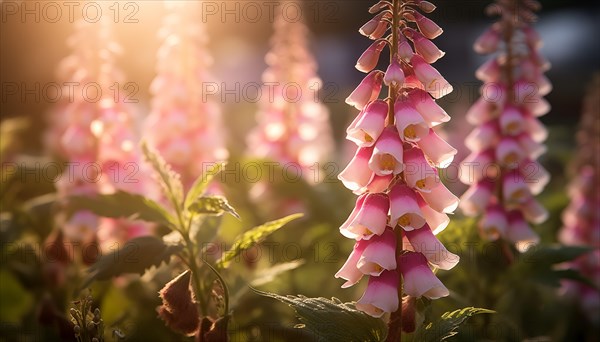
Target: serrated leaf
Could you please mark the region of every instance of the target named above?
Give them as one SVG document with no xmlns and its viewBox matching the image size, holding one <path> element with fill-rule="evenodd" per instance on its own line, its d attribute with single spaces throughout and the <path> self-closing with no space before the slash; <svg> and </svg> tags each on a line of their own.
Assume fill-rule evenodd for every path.
<svg viewBox="0 0 600 342">
<path fill-rule="evenodd" d="M 236 257 L 243 251 L 251 247 L 282 227 L 286 224 L 294 220 L 303 216 L 300 212 L 277 220 L 268 222 L 262 225 L 255 227 L 239 236 L 235 241 L 232 247 L 227 251 L 223 255 L 217 263 L 217 267 L 225 268 L 228 267 L 232 260 Z"/>
<path fill-rule="evenodd" d="M 151 165 L 159 177 L 159 182 L 164 193 L 164 195 L 171 199 L 179 205 L 183 202 L 183 186 L 180 179 L 180 175 L 173 171 L 169 164 L 166 162 L 158 152 L 152 149 L 144 142 L 142 144 L 142 150 L 146 159 Z"/>
<path fill-rule="evenodd" d="M 168 260 L 170 256 L 178 252 L 182 249 L 182 245 L 167 245 L 160 239 L 153 236 L 144 236 L 132 239 L 125 244 L 122 248 L 100 257 L 97 262 L 88 268 L 88 275 L 81 288 L 85 288 L 95 280 L 106 280 L 119 275 L 127 273 L 136 273 L 141 275 L 149 268 L 153 266 L 157 266 L 164 261 Z"/>
<path fill-rule="evenodd" d="M 263 285 L 272 281 L 279 275 L 283 273 L 297 268 L 305 263 L 305 261 L 301 259 L 299 260 L 294 260 L 294 261 L 277 264 L 271 267 L 259 271 L 257 277 L 251 281 L 250 285 L 255 287 Z"/>
<path fill-rule="evenodd" d="M 190 205 L 189 210 L 194 213 L 201 214 L 220 215 L 226 212 L 239 219 L 240 217 L 233 207 L 232 207 L 224 197 L 220 196 L 204 196 L 198 198 Z"/>
<path fill-rule="evenodd" d="M 331 300 L 323 297 L 315 298 L 308 298 L 301 295 L 295 296 L 293 295 L 283 296 L 272 293 L 264 292 L 253 289 L 257 294 L 276 299 L 291 306 L 296 312 L 300 320 L 304 324 L 296 326 L 307 330 L 311 334 L 315 341 L 381 341 L 385 340 L 387 332 L 386 324 L 380 319 L 372 317 L 356 309 L 352 303 L 343 303 L 338 299 L 334 297 Z"/>
<path fill-rule="evenodd" d="M 495 311 L 481 308 L 467 307 L 466 308 L 444 313 L 440 318 L 434 322 L 426 322 L 419 327 L 415 332 L 413 338 L 414 341 L 432 342 L 443 341 L 459 333 L 455 330 L 470 317 L 478 314 L 495 313 Z"/>
<path fill-rule="evenodd" d="M 186 195 L 184 203 L 184 208 L 187 209 L 194 203 L 197 198 L 201 197 L 212 180 L 218 173 L 220 173 L 225 166 L 225 163 L 220 163 L 220 162 L 211 165 L 201 176 L 197 178 Z"/>
<path fill-rule="evenodd" d="M 71 213 L 81 210 L 88 210 L 100 216 L 115 218 L 124 218 L 137 219 L 161 224 L 170 227 L 176 226 L 174 218 L 159 204 L 143 196 L 122 191 L 118 191 L 112 194 L 108 194 L 96 195 L 92 197 L 80 196 L 73 196 L 69 198 L 68 207 Z"/>
</svg>

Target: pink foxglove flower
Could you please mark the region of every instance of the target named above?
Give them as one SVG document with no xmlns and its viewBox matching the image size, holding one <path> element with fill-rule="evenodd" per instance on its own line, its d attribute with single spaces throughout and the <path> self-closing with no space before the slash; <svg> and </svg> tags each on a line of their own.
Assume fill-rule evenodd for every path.
<svg viewBox="0 0 600 342">
<path fill-rule="evenodd" d="M 536 34 L 536 41 L 533 45 L 528 37 L 533 35 L 532 12 L 539 8 L 537 1 L 522 0 L 510 2 L 498 1 L 489 7 L 490 12 L 496 12 L 502 17 L 478 38 L 474 46 L 475 51 L 482 54 L 493 54 L 477 71 L 476 76 L 485 83 L 482 87 L 482 97 L 475 102 L 467 113 L 467 121 L 477 126 L 467 137 L 466 145 L 473 153 L 461 163 L 460 181 L 471 186 L 461 199 L 461 209 L 466 216 L 482 216 L 479 226 L 482 237 L 490 240 L 503 239 L 515 244 L 518 250 L 522 251 L 539 240 L 528 223 L 540 223 L 548 216 L 545 210 L 534 197 L 541 192 L 549 179 L 549 173 L 535 160 L 545 151 L 542 142 L 547 138 L 547 131 L 537 118 L 549 111 L 549 106 L 542 97 L 552 88 L 543 74 L 549 66 L 539 60 L 539 38 Z M 531 89 L 537 90 L 532 94 Z"/>
<path fill-rule="evenodd" d="M 222 124 L 220 108 L 207 91 L 208 85 L 216 85 L 207 70 L 212 61 L 205 49 L 207 37 L 201 24 L 200 11 L 200 4 L 196 2 L 167 2 L 168 14 L 165 19 L 159 35 L 163 40 L 157 56 L 157 77 L 151 82 L 150 90 L 153 95 L 151 106 L 151 113 L 147 119 L 145 130 L 145 138 L 180 175 L 184 188 L 189 188 L 197 177 L 210 165 L 228 159 L 228 152 L 225 147 L 225 130 Z"/>
<path fill-rule="evenodd" d="M 110 21 L 103 19 L 96 23 L 81 21 L 76 23 L 76 32 L 68 41 L 75 51 L 59 65 L 60 77 L 74 85 L 74 90 L 62 92 L 69 95 L 63 97 L 55 109 L 46 138 L 51 150 L 69 163 L 64 173 L 56 184 L 59 196 L 63 198 L 73 195 L 93 196 L 98 193 L 111 193 L 117 190 L 123 190 L 152 196 L 154 185 L 143 169 L 138 146 L 139 140 L 137 119 L 124 101 L 124 93 L 120 88 L 124 83 L 124 77 L 115 65 L 115 57 L 120 48 L 111 38 Z M 102 233 L 98 230 L 111 220 L 97 217 L 86 211 L 77 212 L 63 224 L 65 237 L 74 241 L 86 241 L 97 240 L 106 247 L 105 241 L 123 243 L 129 238 L 150 233 L 150 227 L 144 223 L 138 223 L 132 228 L 128 220 L 120 220 L 119 225 L 110 231 Z M 91 83 L 97 90 L 97 98 L 91 98 L 85 90 Z"/>
<path fill-rule="evenodd" d="M 356 304 L 357 308 L 375 317 L 398 311 L 402 295 L 433 298 L 448 296 L 448 291 L 432 271 L 432 267 L 448 270 L 457 265 L 458 257 L 447 250 L 435 236 L 449 224 L 448 213 L 453 213 L 459 201 L 440 181 L 436 167 L 447 167 L 457 152 L 434 131 L 435 126 L 448 121 L 450 116 L 434 101 L 453 90 L 451 86 L 431 64 L 444 55 L 430 40 L 440 35 L 443 31 L 432 21 L 419 12 L 429 13 L 436 8 L 431 3 L 395 0 L 379 3 L 370 9 L 372 14 L 381 11 L 359 31 L 375 41 L 359 59 L 356 69 L 368 74 L 345 101 L 361 111 L 347 130 L 347 139 L 357 144 L 356 154 L 338 177 L 344 185 L 359 196 L 354 209 L 339 229 L 343 236 L 356 240 L 353 252 L 335 276 L 346 280 L 342 287 L 352 286 L 366 275 L 369 279 L 366 291 Z M 385 47 L 391 57 L 385 72 L 375 69 Z M 380 93 L 384 83 L 388 91 L 387 99 L 380 99 Z M 382 22 L 386 29 L 379 33 Z M 391 33 L 384 40 L 385 32 Z"/>
<path fill-rule="evenodd" d="M 558 240 L 565 245 L 588 246 L 594 249 L 571 263 L 567 267 L 578 270 L 584 277 L 591 280 L 596 287 L 600 287 L 600 191 L 600 145 L 598 141 L 600 122 L 600 106 L 597 100 L 600 95 L 600 76 L 596 75 L 588 90 L 583 106 L 583 112 L 577 137 L 577 155 L 571 166 L 570 173 L 575 176 L 569 185 L 568 192 L 570 203 L 562 214 L 563 226 L 559 233 Z M 579 282 L 565 282 L 564 287 L 568 294 L 578 302 L 580 307 L 592 324 L 600 325 L 600 301 L 598 297 L 597 289 Z"/>
<path fill-rule="evenodd" d="M 271 40 L 271 49 L 266 58 L 268 68 L 263 74 L 263 80 L 270 83 L 269 88 L 264 88 L 257 117 L 258 125 L 248 136 L 248 155 L 270 159 L 281 164 L 282 167 L 292 164 L 296 166 L 307 181 L 318 181 L 320 177 L 315 177 L 315 167 L 328 158 L 333 146 L 333 142 L 327 107 L 321 103 L 315 95 L 322 82 L 317 73 L 317 64 L 309 49 L 309 28 L 301 21 L 291 21 L 279 15 L 274 22 L 274 34 Z M 367 114 L 354 135 L 358 139 L 374 140 L 384 126 L 377 123 L 377 113 L 375 109 Z M 381 49 L 375 44 L 364 57 L 365 68 L 376 62 Z M 294 94 L 286 95 L 288 89 L 295 89 Z M 369 134 L 376 137 L 369 139 Z"/>
</svg>

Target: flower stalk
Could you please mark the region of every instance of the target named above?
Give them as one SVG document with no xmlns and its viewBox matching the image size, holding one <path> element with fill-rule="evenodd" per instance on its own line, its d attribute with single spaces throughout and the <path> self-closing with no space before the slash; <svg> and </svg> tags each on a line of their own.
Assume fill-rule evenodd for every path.
<svg viewBox="0 0 600 342">
<path fill-rule="evenodd" d="M 343 235 L 356 241 L 352 254 L 335 276 L 346 280 L 345 287 L 355 284 L 364 276 L 369 276 L 367 289 L 356 304 L 357 308 L 377 318 L 392 312 L 389 337 L 393 339 L 400 338 L 402 323 L 402 301 L 423 296 L 433 299 L 448 295 L 448 291 L 432 272 L 432 268 L 451 269 L 458 261 L 458 257 L 445 249 L 434 235 L 446 228 L 449 221 L 447 214 L 453 212 L 459 201 L 440 181 L 437 169 L 449 164 L 457 152 L 435 133 L 434 127 L 449 120 L 449 116 L 434 101 L 453 90 L 451 86 L 431 64 L 444 54 L 429 40 L 441 35 L 441 28 L 418 11 L 429 13 L 435 9 L 434 5 L 426 1 L 395 0 L 379 2 L 369 10 L 376 16 L 360 29 L 360 33 L 375 41 L 359 59 L 356 69 L 368 74 L 345 101 L 361 111 L 347 129 L 347 139 L 357 144 L 357 153 L 338 177 L 358 197 L 354 210 L 339 229 Z M 381 49 L 389 48 L 389 64 L 385 72 L 376 69 Z M 384 83 L 387 88 L 387 98 L 380 100 L 379 95 Z M 374 45 L 379 53 L 372 53 Z"/>
</svg>

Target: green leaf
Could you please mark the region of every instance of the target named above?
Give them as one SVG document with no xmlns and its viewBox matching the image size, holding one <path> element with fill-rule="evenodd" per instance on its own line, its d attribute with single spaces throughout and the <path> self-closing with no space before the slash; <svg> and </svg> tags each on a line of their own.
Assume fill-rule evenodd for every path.
<svg viewBox="0 0 600 342">
<path fill-rule="evenodd" d="M 184 209 L 189 209 L 191 205 L 195 202 L 197 198 L 201 197 L 212 180 L 218 173 L 222 171 L 225 166 L 225 163 L 215 163 L 208 168 L 201 176 L 197 178 L 186 195 L 184 205 Z"/>
<path fill-rule="evenodd" d="M 120 249 L 100 257 L 97 262 L 88 269 L 88 275 L 81 288 L 85 288 L 95 280 L 106 280 L 119 275 L 127 273 L 134 273 L 143 274 L 145 270 L 153 266 L 158 266 L 161 262 L 166 261 L 174 254 L 178 252 L 182 249 L 182 245 L 167 245 L 160 239 L 153 236 L 144 236 L 136 238 L 130 240 Z"/>
<path fill-rule="evenodd" d="M 257 294 L 276 299 L 291 306 L 296 312 L 302 324 L 295 327 L 305 329 L 311 334 L 315 341 L 381 341 L 385 340 L 387 332 L 386 324 L 380 319 L 372 317 L 356 309 L 352 303 L 343 303 L 338 299 L 334 297 L 331 300 L 326 298 L 308 298 L 301 295 L 295 296 L 293 295 L 283 296 L 272 293 L 264 292 L 253 289 Z"/>
<path fill-rule="evenodd" d="M 474 315 L 488 313 L 495 313 L 495 311 L 480 308 L 466 307 L 466 308 L 444 313 L 436 322 L 427 322 L 423 324 L 415 331 L 413 339 L 414 341 L 435 342 L 445 340 L 457 334 L 456 329 L 469 318 Z"/>
<path fill-rule="evenodd" d="M 300 259 L 301 260 L 295 260 L 290 262 L 280 263 L 268 268 L 259 271 L 256 278 L 253 279 L 250 284 L 254 287 L 263 285 L 268 283 L 274 280 L 278 276 L 283 273 L 297 268 L 305 263 L 305 261 Z"/>
<path fill-rule="evenodd" d="M 179 206 L 183 201 L 183 186 L 180 179 L 180 175 L 173 171 L 168 163 L 155 150 L 150 148 L 144 141 L 141 146 L 146 159 L 152 166 L 155 171 L 158 175 L 159 181 L 164 194 Z"/>
<path fill-rule="evenodd" d="M 92 197 L 80 196 L 73 196 L 69 198 L 68 206 L 71 213 L 81 210 L 88 210 L 100 216 L 115 218 L 122 218 L 137 219 L 161 224 L 170 227 L 176 227 L 174 218 L 159 204 L 143 196 L 122 191 L 118 191 L 112 194 L 108 194 L 96 195 Z"/>
<path fill-rule="evenodd" d="M 217 263 L 217 267 L 225 268 L 228 267 L 232 260 L 236 257 L 243 251 L 251 247 L 265 238 L 272 233 L 276 231 L 286 224 L 304 215 L 300 213 L 293 214 L 275 221 L 271 221 L 259 226 L 255 227 L 239 236 L 235 241 L 232 247 L 227 251 L 223 255 Z"/>
<path fill-rule="evenodd" d="M 190 206 L 189 210 L 194 213 L 201 214 L 220 215 L 226 212 L 239 219 L 240 217 L 233 207 L 232 207 L 224 197 L 220 196 L 204 196 L 196 199 Z"/>
<path fill-rule="evenodd" d="M 574 260 L 580 256 L 593 250 L 592 248 L 583 246 L 572 246 L 554 245 L 552 246 L 538 246 L 530 248 L 526 253 L 524 253 L 520 259 L 521 263 L 526 264 L 530 264 L 534 267 L 537 267 L 542 264 L 551 265 Z"/>
<path fill-rule="evenodd" d="M 0 321 L 7 324 L 19 324 L 25 314 L 29 312 L 34 302 L 32 294 L 25 289 L 23 287 L 15 277 L 13 274 L 5 270 L 0 270 Z"/>
</svg>

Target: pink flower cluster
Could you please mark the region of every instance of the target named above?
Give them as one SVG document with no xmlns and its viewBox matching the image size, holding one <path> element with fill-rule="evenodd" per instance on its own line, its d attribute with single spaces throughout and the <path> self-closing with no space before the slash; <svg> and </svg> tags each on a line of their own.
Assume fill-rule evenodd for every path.
<svg viewBox="0 0 600 342">
<path fill-rule="evenodd" d="M 569 264 L 569 268 L 577 269 L 583 276 L 587 278 L 600 288 L 600 142 L 598 138 L 600 134 L 600 104 L 597 99 L 600 94 L 600 76 L 596 76 L 585 99 L 583 116 L 581 120 L 580 129 L 577 135 L 577 155 L 573 166 L 575 175 L 568 189 L 568 194 L 571 200 L 562 217 L 564 225 L 559 234 L 559 241 L 566 245 L 589 246 L 595 249 Z M 579 299 L 581 306 L 588 317 L 594 324 L 600 324 L 600 298 L 597 290 L 585 284 L 577 282 L 568 282 L 565 287 L 569 294 Z"/>
<path fill-rule="evenodd" d="M 141 155 L 138 146 L 139 137 L 136 129 L 137 121 L 131 110 L 115 90 L 115 84 L 122 84 L 123 75 L 115 66 L 115 56 L 121 48 L 111 40 L 111 32 L 108 21 L 102 20 L 97 23 L 89 23 L 82 20 L 76 23 L 76 31 L 69 41 L 69 45 L 74 49 L 73 54 L 63 60 L 59 68 L 59 76 L 75 88 L 71 91 L 63 90 L 64 96 L 54 110 L 46 137 L 47 146 L 61 158 L 69 162 L 68 175 L 61 177 L 56 185 L 59 196 L 65 198 L 71 195 L 93 195 L 99 193 L 112 193 L 119 189 L 137 193 L 152 194 L 155 188 L 153 183 L 142 170 Z M 78 211 L 63 224 L 64 235 L 70 240 L 85 241 L 99 240 L 102 245 L 107 247 L 116 242 L 123 242 L 131 238 L 149 233 L 149 228 L 146 224 L 124 220 L 101 219 L 88 211 Z M 98 88 L 101 95 L 99 99 L 86 97 L 91 84 Z"/>
<path fill-rule="evenodd" d="M 163 40 L 157 56 L 157 77 L 153 80 L 150 90 L 154 96 L 151 103 L 152 111 L 146 122 L 145 137 L 180 176 L 185 189 L 191 187 L 196 178 L 206 170 L 207 166 L 228 159 L 228 152 L 225 146 L 225 131 L 223 126 L 220 107 L 215 102 L 203 95 L 203 83 L 213 81 L 207 69 L 212 62 L 205 49 L 207 38 L 199 16 L 201 11 L 199 2 L 166 2 L 169 14 L 165 19 L 160 35 Z"/>
<path fill-rule="evenodd" d="M 361 33 L 375 41 L 359 58 L 356 69 L 368 74 L 345 101 L 361 111 L 347 130 L 347 138 L 358 146 L 356 154 L 339 176 L 344 185 L 358 195 L 355 208 L 340 228 L 342 235 L 356 241 L 353 251 L 336 276 L 345 280 L 343 288 L 355 285 L 364 275 L 369 276 L 367 289 L 355 307 L 375 317 L 398 310 L 403 288 L 405 296 L 434 298 L 446 296 L 450 293 L 432 271 L 432 267 L 447 270 L 458 264 L 459 257 L 449 252 L 435 236 L 449 224 L 448 214 L 457 209 L 458 199 L 440 181 L 437 168 L 449 165 L 457 151 L 438 136 L 433 128 L 449 120 L 449 116 L 434 100 L 452 91 L 452 87 L 431 64 L 444 55 L 431 40 L 443 32 L 439 26 L 419 12 L 431 13 L 436 7 L 427 1 L 382 1 L 370 8 L 370 12 L 377 15 L 360 29 Z M 381 53 L 387 45 L 391 60 L 385 72 L 376 69 Z M 388 87 L 388 98 L 379 99 L 380 92 L 384 84 Z"/>
<path fill-rule="evenodd" d="M 263 74 L 263 82 L 269 85 L 262 92 L 260 107 L 257 117 L 258 125 L 248 136 L 248 153 L 253 156 L 269 158 L 285 166 L 289 163 L 296 165 L 308 181 L 314 181 L 314 172 L 309 171 L 315 164 L 326 160 L 332 149 L 333 143 L 328 110 L 319 100 L 317 96 L 322 83 L 316 72 L 317 65 L 308 48 L 308 29 L 302 21 L 291 21 L 282 15 L 276 18 L 274 25 L 275 32 L 271 40 L 271 50 L 266 57 L 268 68 Z"/>
<path fill-rule="evenodd" d="M 479 224 L 480 232 L 485 239 L 494 240 L 502 238 L 514 243 L 521 252 L 540 239 L 530 227 L 529 223 L 539 224 L 547 219 L 547 210 L 533 197 L 541 192 L 550 179 L 549 174 L 536 159 L 546 151 L 543 142 L 547 137 L 547 131 L 538 118 L 550 111 L 550 105 L 543 97 L 553 88 L 543 73 L 549 69 L 549 63 L 538 53 L 543 41 L 530 24 L 535 18 L 533 12 L 541 7 L 535 0 L 499 1 L 487 8 L 489 13 L 500 15 L 500 20 L 494 24 L 478 38 L 474 45 L 475 51 L 481 54 L 495 54 L 477 70 L 476 77 L 485 83 L 481 89 L 481 96 L 466 113 L 468 123 L 478 126 L 466 137 L 465 144 L 472 152 L 461 164 L 460 181 L 471 186 L 462 197 L 460 207 L 465 215 L 472 216 L 484 214 Z"/>
</svg>

